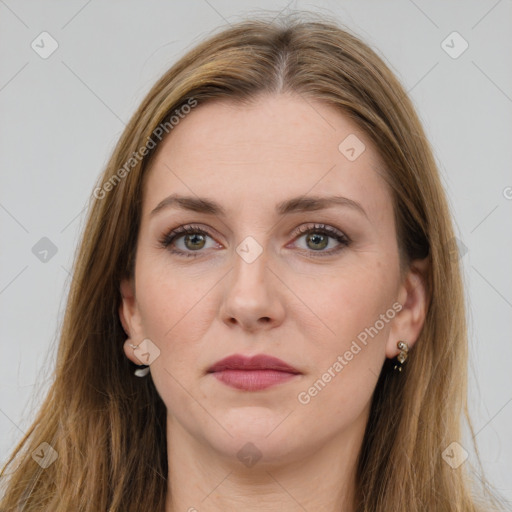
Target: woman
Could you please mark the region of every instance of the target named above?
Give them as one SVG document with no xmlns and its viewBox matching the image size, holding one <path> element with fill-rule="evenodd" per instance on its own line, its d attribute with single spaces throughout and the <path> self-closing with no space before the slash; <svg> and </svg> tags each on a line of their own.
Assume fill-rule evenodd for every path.
<svg viewBox="0 0 512 512">
<path fill-rule="evenodd" d="M 467 342 L 463 295 L 458 260 L 450 255 L 454 235 L 447 205 L 430 147 L 416 114 L 401 85 L 379 57 L 361 41 L 328 20 L 292 21 L 282 26 L 255 19 L 233 26 L 195 47 L 158 81 L 128 124 L 94 193 L 88 220 L 78 254 L 61 337 L 55 381 L 36 420 L 2 472 L 9 479 L 1 510 L 166 511 L 290 510 L 355 511 L 470 511 L 500 509 L 497 498 L 475 498 L 459 424 L 462 413 L 467 418 L 466 395 Z"/>
</svg>

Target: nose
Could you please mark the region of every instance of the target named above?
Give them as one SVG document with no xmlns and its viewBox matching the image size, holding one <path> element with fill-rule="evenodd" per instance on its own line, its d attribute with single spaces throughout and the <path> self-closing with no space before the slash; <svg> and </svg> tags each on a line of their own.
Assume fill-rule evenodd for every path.
<svg viewBox="0 0 512 512">
<path fill-rule="evenodd" d="M 285 311 L 282 300 L 282 283 L 267 265 L 266 250 L 257 259 L 249 263 L 235 253 L 234 258 L 234 267 L 226 281 L 226 287 L 220 312 L 222 320 L 230 327 L 238 326 L 247 331 L 253 332 L 275 328 L 283 322 Z"/>
</svg>

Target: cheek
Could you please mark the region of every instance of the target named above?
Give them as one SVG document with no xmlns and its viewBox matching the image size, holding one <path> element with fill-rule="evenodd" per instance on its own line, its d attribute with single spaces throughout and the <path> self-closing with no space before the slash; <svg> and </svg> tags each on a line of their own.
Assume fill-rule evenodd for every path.
<svg viewBox="0 0 512 512">
<path fill-rule="evenodd" d="M 200 340 L 202 336 L 202 329 L 199 325 L 200 320 L 206 320 L 206 312 L 207 296 L 203 297 L 211 286 L 199 280 L 194 281 L 175 271 L 171 272 L 160 265 L 144 265 L 141 258 L 141 268 L 137 278 L 137 298 L 142 321 L 143 335 L 155 343 L 161 352 L 151 365 L 151 377 L 159 394 L 169 411 L 179 411 L 177 418 L 182 420 L 192 414 L 199 422 L 202 415 L 201 407 L 194 411 L 195 403 L 186 390 L 191 389 L 191 384 L 198 376 L 199 369 L 197 363 L 200 352 Z M 194 396 L 197 401 L 203 399 L 195 389 Z"/>
<path fill-rule="evenodd" d="M 311 317 L 317 319 L 318 323 L 322 322 L 330 331 L 329 340 L 347 340 L 355 337 L 358 333 L 374 324 L 379 318 L 381 314 L 385 314 L 395 301 L 397 276 L 391 264 L 385 268 L 379 261 L 374 261 L 368 264 L 348 266 L 328 275 L 323 276 L 302 286 L 298 282 L 296 288 L 298 294 L 316 315 Z"/>
<path fill-rule="evenodd" d="M 207 275 L 195 277 L 189 273 L 180 272 L 177 268 L 170 269 L 165 263 L 165 258 L 151 259 L 141 255 L 137 268 L 136 285 L 137 300 L 141 314 L 144 331 L 148 337 L 152 337 L 164 344 L 171 340 L 176 338 L 176 334 L 187 322 L 188 315 L 194 315 L 197 309 L 202 309 L 201 301 L 211 286 Z"/>
<path fill-rule="evenodd" d="M 322 280 L 310 288 L 311 309 L 318 314 L 317 324 L 321 323 L 330 329 L 323 328 L 321 338 L 320 331 L 314 331 L 314 325 L 309 331 L 309 338 L 314 337 L 320 341 L 315 343 L 314 370 L 302 388 L 306 395 L 305 400 L 318 401 L 318 405 L 328 402 L 329 415 L 337 411 L 342 415 L 352 415 L 369 400 L 372 393 L 385 358 L 386 343 L 388 339 L 391 323 L 396 314 L 392 307 L 395 300 L 395 276 L 393 271 L 383 272 L 384 266 L 374 261 L 372 265 L 351 267 L 350 272 L 340 272 L 336 278 Z M 320 406 L 318 413 L 323 414 Z"/>
<path fill-rule="evenodd" d="M 375 280 L 357 279 L 353 277 L 333 283 L 328 293 L 318 297 L 317 307 L 323 322 L 329 326 L 331 332 L 324 330 L 324 334 L 315 345 L 314 351 L 311 355 L 314 361 L 311 373 L 301 386 L 296 398 L 300 410 L 310 418 L 314 418 L 326 426 L 326 432 L 334 433 L 337 429 L 346 427 L 362 415 L 369 405 L 385 356 L 385 349 L 392 315 L 387 316 L 388 323 L 380 319 L 391 307 L 393 301 L 391 293 L 385 289 L 384 283 L 380 286 L 375 286 Z M 358 286 L 352 286 L 356 281 Z"/>
<path fill-rule="evenodd" d="M 190 382 L 199 377 L 201 372 L 198 362 L 205 348 L 204 344 L 205 334 L 214 320 L 216 312 L 215 293 L 215 285 L 218 280 L 218 275 L 210 271 L 196 276 L 191 272 L 181 272 L 175 268 L 170 269 L 163 258 L 158 261 L 152 261 L 143 255 L 138 262 L 136 287 L 137 299 L 141 317 L 144 336 L 154 342 L 160 350 L 160 357 L 152 363 L 151 371 L 156 383 L 161 381 L 162 388 L 170 396 L 180 397 L 182 389 L 179 384 L 189 387 Z"/>
</svg>

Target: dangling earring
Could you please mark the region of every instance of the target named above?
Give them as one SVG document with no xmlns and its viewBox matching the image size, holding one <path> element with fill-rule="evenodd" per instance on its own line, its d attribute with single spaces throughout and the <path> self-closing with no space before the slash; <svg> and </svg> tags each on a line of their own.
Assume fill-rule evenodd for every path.
<svg viewBox="0 0 512 512">
<path fill-rule="evenodd" d="M 134 371 L 134 375 L 138 377 L 145 377 L 150 371 L 149 365 L 139 365 L 137 369 Z M 129 346 L 134 349 L 134 350 L 138 348 L 138 346 L 130 343 Z"/>
<path fill-rule="evenodd" d="M 138 377 L 145 377 L 150 371 L 150 369 L 148 365 L 142 365 L 134 371 L 134 375 Z"/>
<path fill-rule="evenodd" d="M 401 372 L 403 363 L 406 361 L 408 354 L 409 348 L 407 343 L 403 341 L 398 341 L 397 343 L 397 347 L 400 351 L 400 352 L 396 358 L 397 358 L 399 364 L 396 364 L 393 369 L 398 371 Z"/>
</svg>

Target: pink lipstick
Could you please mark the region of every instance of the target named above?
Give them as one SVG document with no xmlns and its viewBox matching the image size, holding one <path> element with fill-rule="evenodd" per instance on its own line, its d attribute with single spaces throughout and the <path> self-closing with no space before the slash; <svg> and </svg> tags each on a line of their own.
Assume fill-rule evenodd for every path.
<svg viewBox="0 0 512 512">
<path fill-rule="evenodd" d="M 229 386 L 246 391 L 255 391 L 262 390 L 275 385 L 283 383 L 302 373 L 282 360 L 263 354 L 250 357 L 236 354 L 219 361 L 209 368 L 207 372 L 210 373 L 220 381 Z"/>
</svg>

